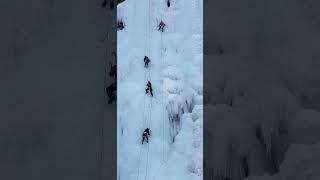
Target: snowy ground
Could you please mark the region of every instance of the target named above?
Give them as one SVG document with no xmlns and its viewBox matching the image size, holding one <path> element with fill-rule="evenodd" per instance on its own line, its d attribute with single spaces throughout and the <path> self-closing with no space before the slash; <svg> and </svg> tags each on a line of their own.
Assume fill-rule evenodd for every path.
<svg viewBox="0 0 320 180">
<path fill-rule="evenodd" d="M 190 180 L 202 179 L 202 47 L 202 1 L 191 0 L 185 1 L 172 1 L 169 9 L 165 1 L 143 0 L 138 3 L 132 0 L 127 0 L 118 6 L 118 18 L 123 20 L 125 29 L 118 32 L 118 67 L 118 150 L 118 180 L 164 179 L 173 180 L 179 179 Z M 143 130 L 148 127 L 152 130 L 149 144 L 141 144 L 141 137 Z M 154 97 L 145 94 L 145 87 L 147 79 L 153 83 Z M 157 25 L 161 19 L 168 25 L 163 33 L 157 31 Z M 143 56 L 148 55 L 151 61 L 148 69 L 144 69 Z"/>
</svg>

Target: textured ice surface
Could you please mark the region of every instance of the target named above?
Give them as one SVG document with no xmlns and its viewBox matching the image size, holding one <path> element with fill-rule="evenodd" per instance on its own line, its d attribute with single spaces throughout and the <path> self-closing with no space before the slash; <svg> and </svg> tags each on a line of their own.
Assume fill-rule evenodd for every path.
<svg viewBox="0 0 320 180">
<path fill-rule="evenodd" d="M 167 8 L 165 1 L 149 0 L 136 1 L 127 0 L 118 6 L 118 18 L 123 20 L 125 27 L 122 31 L 118 31 L 118 138 L 118 179 L 124 180 L 161 179 L 175 180 L 179 179 L 190 180 L 202 180 L 202 68 L 202 6 L 200 1 L 193 0 L 181 1 L 172 1 L 170 8 Z M 141 137 L 143 130 L 147 127 L 151 129 L 150 143 L 141 145 Z M 154 97 L 145 94 L 145 88 L 147 79 L 152 82 Z M 166 23 L 165 32 L 157 31 L 157 26 L 161 19 Z M 151 60 L 148 69 L 145 69 L 143 59 L 146 54 Z M 193 21 L 192 27 L 188 21 Z"/>
</svg>

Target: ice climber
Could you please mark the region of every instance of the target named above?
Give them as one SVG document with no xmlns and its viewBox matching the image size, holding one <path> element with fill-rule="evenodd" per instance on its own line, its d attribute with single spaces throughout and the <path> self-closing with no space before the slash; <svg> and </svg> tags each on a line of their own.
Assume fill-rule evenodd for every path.
<svg viewBox="0 0 320 180">
<path fill-rule="evenodd" d="M 149 80 L 147 83 L 146 94 L 150 91 L 151 96 L 153 96 L 152 87 L 151 83 Z"/>
<path fill-rule="evenodd" d="M 115 4 L 114 0 L 110 0 L 110 9 L 113 10 L 115 5 Z"/>
<path fill-rule="evenodd" d="M 114 79 L 117 75 L 117 66 L 116 65 L 112 65 L 110 62 L 110 72 L 109 73 L 110 77 L 114 77 Z"/>
<path fill-rule="evenodd" d="M 115 56 L 116 59 L 117 57 L 117 53 L 113 51 L 111 54 Z"/>
<path fill-rule="evenodd" d="M 148 67 L 148 65 L 150 61 L 150 60 L 146 55 L 144 58 L 145 67 Z"/>
<path fill-rule="evenodd" d="M 149 128 L 146 128 L 143 133 L 142 138 L 142 145 L 145 140 L 146 140 L 147 144 L 149 139 L 150 133 L 150 132 Z"/>
<path fill-rule="evenodd" d="M 124 29 L 124 25 L 122 20 L 119 21 L 118 19 L 117 25 L 117 29 L 121 29 L 120 30 Z"/>
<path fill-rule="evenodd" d="M 106 91 L 109 98 L 108 103 L 109 104 L 110 104 L 114 101 L 116 100 L 116 96 L 115 91 L 117 90 L 116 83 L 115 81 L 114 83 L 113 83 L 106 88 Z"/>
<path fill-rule="evenodd" d="M 161 22 L 159 24 L 159 29 L 157 30 L 161 30 L 163 33 L 165 25 L 165 24 L 161 19 Z"/>
<path fill-rule="evenodd" d="M 107 0 L 103 0 L 102 4 L 101 5 L 102 7 L 106 7 L 107 3 Z"/>
<path fill-rule="evenodd" d="M 221 44 L 218 44 L 218 47 L 216 49 L 216 54 L 219 56 L 221 56 L 224 52 Z"/>
<path fill-rule="evenodd" d="M 167 6 L 170 7 L 170 0 L 167 0 Z"/>
<path fill-rule="evenodd" d="M 107 4 L 108 1 L 110 2 L 109 6 L 110 4 L 110 9 L 113 10 L 114 8 L 114 4 L 115 4 L 114 0 L 104 0 L 103 1 L 101 5 L 104 9 L 105 8 Z"/>
</svg>

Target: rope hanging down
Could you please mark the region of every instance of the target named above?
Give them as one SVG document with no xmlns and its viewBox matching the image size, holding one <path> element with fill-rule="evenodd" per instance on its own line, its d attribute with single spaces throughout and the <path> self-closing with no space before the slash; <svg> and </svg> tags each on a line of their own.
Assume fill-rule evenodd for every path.
<svg viewBox="0 0 320 180">
<path fill-rule="evenodd" d="M 149 102 L 149 103 L 146 103 L 145 96 L 144 94 L 144 102 L 143 117 L 142 130 L 147 127 L 149 128 L 150 124 L 151 116 L 151 108 L 150 103 L 153 100 L 147 102 Z M 149 7 L 148 10 L 148 14 L 147 18 L 148 18 L 146 25 L 146 27 L 147 37 L 145 43 L 145 51 L 147 54 L 147 56 L 150 56 L 150 14 L 150 0 L 148 0 Z M 147 154 L 146 152 L 147 157 L 145 169 L 145 180 L 147 179 L 148 172 L 149 156 L 149 143 L 147 143 Z M 144 73 L 144 83 L 148 82 L 147 81 L 147 80 L 151 80 L 151 75 L 149 68 Z M 139 159 L 138 166 L 138 171 L 137 180 L 139 180 L 140 171 L 141 155 L 142 157 L 141 150 L 142 152 L 142 147 L 140 147 Z M 147 114 L 145 113 L 146 111 L 147 113 Z"/>
</svg>

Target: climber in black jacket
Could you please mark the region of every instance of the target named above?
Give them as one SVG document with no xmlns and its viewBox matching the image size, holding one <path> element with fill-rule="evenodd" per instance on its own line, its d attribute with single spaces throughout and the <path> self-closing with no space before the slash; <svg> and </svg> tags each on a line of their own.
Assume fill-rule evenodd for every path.
<svg viewBox="0 0 320 180">
<path fill-rule="evenodd" d="M 146 55 L 144 58 L 145 67 L 148 67 L 150 60 Z"/>
<path fill-rule="evenodd" d="M 143 133 L 142 136 L 142 145 L 145 139 L 148 144 L 150 133 L 150 132 L 149 128 L 146 128 Z"/>
<path fill-rule="evenodd" d="M 114 101 L 116 100 L 116 96 L 115 91 L 116 93 L 117 87 L 116 82 L 113 83 L 106 88 L 106 91 L 109 98 L 108 103 L 109 104 L 110 104 Z"/>
<path fill-rule="evenodd" d="M 117 29 L 121 30 L 124 29 L 124 24 L 122 20 L 118 20 L 117 23 Z"/>
</svg>

